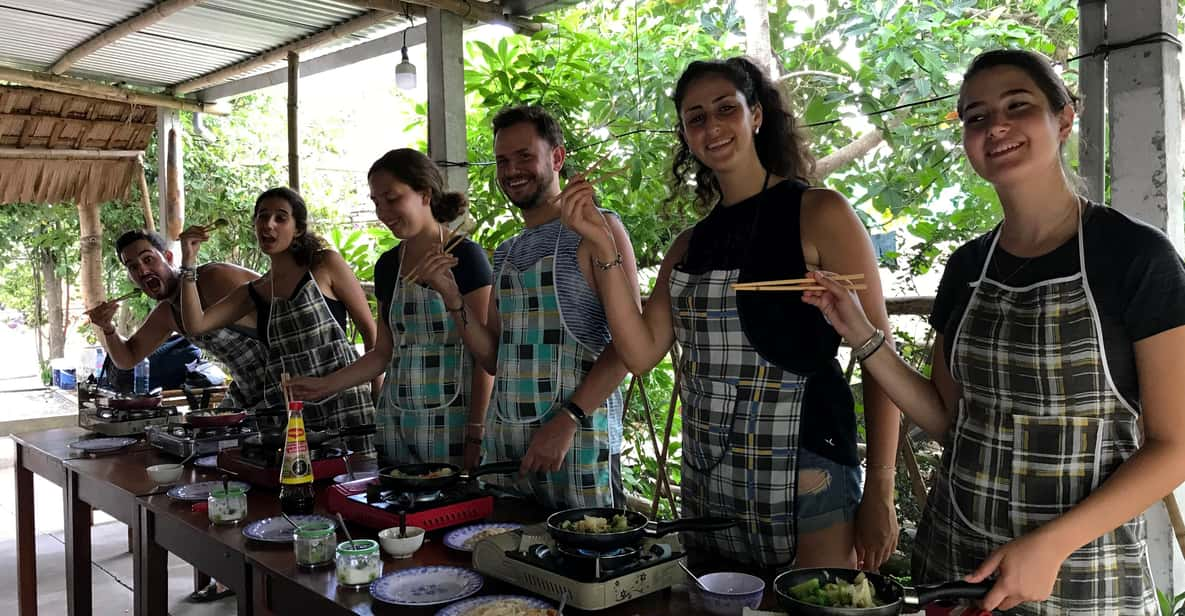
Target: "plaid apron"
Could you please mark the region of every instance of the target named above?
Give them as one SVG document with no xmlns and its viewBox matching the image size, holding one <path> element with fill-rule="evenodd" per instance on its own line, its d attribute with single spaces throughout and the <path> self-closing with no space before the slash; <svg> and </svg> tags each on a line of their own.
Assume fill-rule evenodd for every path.
<svg viewBox="0 0 1185 616">
<path fill-rule="evenodd" d="M 395 346 L 377 411 L 377 447 L 380 459 L 385 464 L 436 462 L 463 466 L 466 424 L 469 414 L 469 377 L 472 373 L 472 359 L 465 349 L 459 332 L 455 327 L 439 294 L 418 284 L 406 284 L 402 279 L 402 251 L 388 318 Z"/>
<path fill-rule="evenodd" d="M 1078 233 L 1080 273 L 1014 289 L 986 277 L 998 236 L 998 232 L 953 342 L 951 374 L 962 387 L 958 416 L 918 530 L 913 564 L 914 582 L 925 583 L 958 579 L 974 570 L 993 550 L 1065 513 L 1110 476 L 1139 447 L 1138 413 L 1116 390 L 1108 372 L 1099 322 L 1086 274 L 1080 214 Z M 1011 614 L 1088 616 L 1156 614 L 1158 610 L 1147 560 L 1145 522 L 1142 514 L 1074 552 L 1062 565 L 1049 600 L 1019 605 Z"/>
<path fill-rule="evenodd" d="M 266 366 L 268 355 L 267 345 L 253 332 L 235 324 L 200 335 L 193 335 L 181 330 L 183 336 L 206 354 L 221 363 L 230 374 L 232 381 L 219 407 L 250 409 L 264 405 L 264 393 L 267 382 Z M 175 321 L 181 329 L 182 318 L 176 307 L 170 304 Z"/>
<path fill-rule="evenodd" d="M 525 456 L 534 433 L 557 412 L 592 368 L 598 354 L 580 343 L 564 324 L 555 285 L 555 254 L 544 257 L 522 272 L 514 268 L 509 250 L 498 274 L 497 302 L 501 323 L 497 370 L 487 425 L 486 450 L 491 462 L 518 460 Z M 610 479 L 610 456 L 608 431 L 609 403 L 588 411 L 589 426 L 578 429 L 559 471 L 552 473 L 538 472 L 524 479 L 513 475 L 495 476 L 491 481 L 533 495 L 540 504 L 553 509 L 614 506 Z"/>
<path fill-rule="evenodd" d="M 788 565 L 794 560 L 797 531 L 795 508 L 799 434 L 807 379 L 770 363 L 758 354 L 741 327 L 733 285 L 739 274 L 739 270 L 718 270 L 700 274 L 691 274 L 672 270 L 670 290 L 675 335 L 683 350 L 680 386 L 683 419 L 682 472 L 682 513 L 684 517 L 717 516 L 738 519 L 738 526 L 726 531 L 683 533 L 683 541 L 688 546 L 740 562 L 769 567 Z"/>
<path fill-rule="evenodd" d="M 285 372 L 292 376 L 324 376 L 349 365 L 358 359 L 358 355 L 329 309 L 314 277 L 306 273 L 309 279 L 292 299 L 278 298 L 272 293 L 267 327 L 269 350 L 267 369 L 269 380 L 266 397 L 269 406 L 283 406 L 283 395 L 280 389 L 281 374 Z M 311 428 L 329 429 L 374 423 L 374 411 L 369 383 L 349 388 L 316 402 L 305 401 L 303 414 L 307 425 Z M 371 436 L 343 438 L 349 449 L 360 454 L 374 451 Z"/>
</svg>

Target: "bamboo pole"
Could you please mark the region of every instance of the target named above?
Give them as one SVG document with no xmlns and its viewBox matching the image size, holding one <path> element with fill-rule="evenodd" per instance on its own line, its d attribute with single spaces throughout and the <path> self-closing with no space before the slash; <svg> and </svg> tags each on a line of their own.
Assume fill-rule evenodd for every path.
<svg viewBox="0 0 1185 616">
<path fill-rule="evenodd" d="M 0 159 L 65 160 L 90 160 L 136 158 L 142 155 L 143 151 L 135 150 L 65 150 L 6 148 L 0 146 Z"/>
<path fill-rule="evenodd" d="M 485 23 L 509 26 L 518 33 L 528 35 L 542 30 L 544 25 L 519 16 L 504 14 L 498 4 L 485 5 L 463 0 L 406 0 L 406 4 L 439 9 L 455 14 L 465 19 Z M 404 0 L 336 0 L 342 3 L 362 8 L 385 11 L 403 14 Z"/>
<path fill-rule="evenodd" d="M 141 206 L 143 211 L 145 222 L 145 228 L 152 233 L 156 230 L 152 209 L 151 200 L 142 157 L 138 166 L 138 180 L 141 197 Z"/>
<path fill-rule="evenodd" d="M 202 102 L 196 100 L 179 98 L 172 96 L 137 91 L 85 80 L 51 74 L 0 67 L 0 80 L 62 93 L 100 99 L 105 101 L 152 106 L 218 115 L 226 115 L 231 111 L 227 104 Z"/>
<path fill-rule="evenodd" d="M 909 421 L 903 417 L 900 423 L 898 450 L 905 465 L 910 478 L 913 495 L 920 508 L 924 508 L 927 498 L 927 489 L 909 435 Z"/>
<path fill-rule="evenodd" d="M 287 120 L 288 138 L 288 155 L 289 187 L 299 193 L 300 189 L 299 132 L 298 110 L 299 104 L 299 75 L 300 65 L 299 54 L 295 52 L 288 52 L 287 56 L 288 72 Z"/>
<path fill-rule="evenodd" d="M 179 154 L 180 147 L 178 131 L 174 128 L 169 130 L 167 148 L 166 207 L 165 219 L 161 222 L 168 239 L 174 241 L 178 239 L 182 229 L 182 218 L 181 214 L 183 206 L 181 189 L 183 171 Z"/>
<path fill-rule="evenodd" d="M 337 39 L 345 37 L 393 18 L 394 14 L 384 11 L 372 11 L 334 26 L 227 67 L 176 84 L 169 89 L 177 95 L 195 91 L 230 79 L 261 67 L 283 61 L 289 52 L 303 52 L 322 46 Z"/>
<path fill-rule="evenodd" d="M 1172 527 L 1177 541 L 1178 547 L 1181 552 L 1183 557 L 1185 557 L 1185 523 L 1174 493 L 1170 492 L 1162 500 L 1166 508 L 1170 522 Z"/>
<path fill-rule="evenodd" d="M 80 229 L 81 275 L 83 303 L 87 308 L 95 307 L 104 300 L 105 291 L 102 279 L 102 229 L 98 203 L 79 202 L 76 206 L 78 212 Z"/>
<path fill-rule="evenodd" d="M 140 13 L 115 25 L 72 49 L 59 58 L 50 69 L 51 73 L 59 75 L 63 73 L 85 57 L 111 43 L 143 29 L 164 19 L 170 15 L 199 3 L 202 0 L 166 0 L 152 6 Z"/>
</svg>

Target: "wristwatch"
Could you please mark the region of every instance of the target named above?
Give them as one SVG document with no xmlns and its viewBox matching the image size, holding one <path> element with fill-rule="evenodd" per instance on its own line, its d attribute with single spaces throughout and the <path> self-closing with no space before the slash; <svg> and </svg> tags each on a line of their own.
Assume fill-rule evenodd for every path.
<svg viewBox="0 0 1185 616">
<path fill-rule="evenodd" d="M 576 419 L 578 424 L 583 428 L 591 428 L 591 420 L 585 411 L 580 406 L 569 400 L 563 403 L 561 407 L 563 410 L 569 413 Z"/>
</svg>

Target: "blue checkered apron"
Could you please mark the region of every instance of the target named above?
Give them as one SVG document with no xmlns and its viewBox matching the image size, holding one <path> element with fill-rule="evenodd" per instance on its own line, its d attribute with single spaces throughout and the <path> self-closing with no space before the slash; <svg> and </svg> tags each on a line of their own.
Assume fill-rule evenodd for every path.
<svg viewBox="0 0 1185 616">
<path fill-rule="evenodd" d="M 558 411 L 561 404 L 569 398 L 591 369 L 597 354 L 580 343 L 564 324 L 555 284 L 555 254 L 544 257 L 522 272 L 515 268 L 510 257 L 511 245 L 498 273 L 497 304 L 501 322 L 497 370 L 491 404 L 487 417 L 486 452 L 492 462 L 520 459 L 526 455 L 533 434 Z M 579 429 L 559 471 L 552 473 L 535 473 L 524 479 L 513 476 L 496 476 L 490 480 L 532 495 L 541 505 L 557 509 L 614 505 L 611 486 L 608 425 L 609 409 L 604 405 L 587 411 L 591 425 Z"/>
<path fill-rule="evenodd" d="M 685 533 L 682 540 L 690 547 L 741 562 L 770 567 L 789 565 L 795 558 L 798 449 L 802 408 L 808 378 L 775 366 L 760 356 L 742 329 L 732 285 L 737 279 L 740 270 L 718 270 L 696 275 L 675 270 L 671 274 L 670 291 L 675 336 L 683 349 L 680 386 L 682 406 L 682 513 L 684 517 L 717 516 L 738 519 L 738 526 L 726 531 Z"/>
<path fill-rule="evenodd" d="M 266 367 L 268 352 L 266 344 L 251 330 L 233 324 L 201 335 L 192 335 L 180 330 L 182 335 L 206 354 L 221 363 L 233 379 L 219 407 L 251 409 L 264 405 L 264 393 L 267 383 Z M 170 304 L 175 321 L 181 329 L 182 319 L 179 310 Z"/>
<path fill-rule="evenodd" d="M 434 462 L 464 465 L 465 428 L 469 413 L 469 379 L 473 369 L 472 362 L 438 292 L 417 284 L 408 284 L 402 278 L 402 252 L 388 317 L 394 346 L 377 412 L 376 447 L 383 465 Z"/>
<path fill-rule="evenodd" d="M 1084 499 L 1138 449 L 1138 411 L 1117 392 L 1106 365 L 1101 327 L 1086 275 L 1080 215 L 1078 233 L 1080 272 L 1017 289 L 997 282 L 987 276 L 998 233 L 954 338 L 951 360 L 952 375 L 962 388 L 957 419 L 918 530 L 913 561 L 914 582 L 925 583 L 958 579 L 974 570 L 992 551 L 1058 517 Z M 1050 598 L 1042 603 L 1023 603 L 1009 614 L 1087 616 L 1157 614 L 1157 606 L 1147 558 L 1145 521 L 1142 514 L 1077 550 L 1062 564 Z"/>
<path fill-rule="evenodd" d="M 350 365 L 359 358 L 328 306 L 313 276 L 309 279 L 292 299 L 271 297 L 267 327 L 269 350 L 267 369 L 269 381 L 265 396 L 269 406 L 283 406 L 283 395 L 280 389 L 280 376 L 285 372 L 292 376 L 323 376 Z M 374 423 L 374 413 L 369 382 L 368 383 L 346 389 L 316 402 L 304 401 L 305 426 L 327 429 Z M 362 454 L 374 451 L 371 436 L 343 438 L 349 449 Z"/>
</svg>

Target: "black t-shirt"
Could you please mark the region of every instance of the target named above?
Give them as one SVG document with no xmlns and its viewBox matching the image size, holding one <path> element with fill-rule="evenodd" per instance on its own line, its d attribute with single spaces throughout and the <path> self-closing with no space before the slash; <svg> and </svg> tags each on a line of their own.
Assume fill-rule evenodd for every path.
<svg viewBox="0 0 1185 616">
<path fill-rule="evenodd" d="M 1083 212 L 1083 246 L 1085 253 L 1086 275 L 1102 327 L 1107 363 L 1117 389 L 1130 404 L 1139 404 L 1139 384 L 1133 348 L 1134 342 L 1185 324 L 1185 264 L 1165 235 L 1155 228 L 1108 207 L 1091 203 Z M 971 284 L 978 280 L 998 228 L 957 248 L 949 260 L 940 283 L 930 320 L 931 325 L 944 335 L 944 349 L 948 367 L 956 331 L 971 295 Z M 1049 253 L 1030 260 L 1013 256 L 997 246 L 987 272 L 988 277 L 998 281 L 1003 279 L 1009 287 L 1021 287 L 1052 279 L 1076 274 L 1080 270 L 1078 240 L 1077 235 Z"/>
<path fill-rule="evenodd" d="M 451 253 L 458 258 L 458 263 L 451 270 L 462 296 L 472 291 L 492 284 L 492 271 L 486 254 L 482 247 L 469 239 L 464 239 Z M 381 255 L 375 264 L 374 277 L 375 289 L 380 308 L 380 315 L 384 319 L 389 315 L 391 299 L 396 285 L 400 259 L 399 254 L 401 246 L 397 246 Z"/>
<path fill-rule="evenodd" d="M 801 295 L 794 293 L 743 293 L 737 293 L 737 309 L 742 328 L 759 355 L 771 363 L 789 371 L 809 376 L 803 409 L 800 446 L 842 464 L 858 464 L 853 396 L 835 356 L 841 339 L 818 309 L 801 301 Z M 739 269 L 739 282 L 800 278 L 807 273 L 800 235 L 801 197 L 807 186 L 798 181 L 784 181 L 729 207 L 718 206 L 694 227 L 683 260 L 676 266 L 678 270 L 689 273 Z"/>
</svg>

